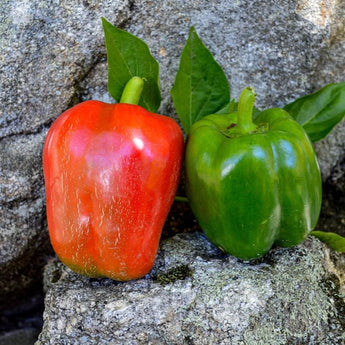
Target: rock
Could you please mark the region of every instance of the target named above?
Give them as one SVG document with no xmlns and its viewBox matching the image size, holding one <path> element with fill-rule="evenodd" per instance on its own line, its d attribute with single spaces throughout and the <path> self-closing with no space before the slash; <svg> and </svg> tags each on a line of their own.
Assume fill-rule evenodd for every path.
<svg viewBox="0 0 345 345">
<path fill-rule="evenodd" d="M 160 64 L 160 72 L 162 95 L 161 113 L 171 115 L 177 120 L 169 93 L 174 81 L 182 49 L 186 41 L 190 26 L 194 25 L 199 35 L 223 68 L 229 79 L 233 98 L 238 99 L 240 93 L 245 86 L 253 86 L 257 92 L 256 106 L 262 109 L 277 106 L 283 106 L 297 98 L 315 91 L 329 83 L 345 81 L 345 63 L 343 57 L 345 49 L 344 29 L 345 7 L 335 0 L 326 2 L 298 0 L 267 2 L 245 0 L 237 1 L 214 1 L 208 6 L 196 1 L 190 2 L 179 0 L 172 2 L 163 2 L 156 6 L 154 2 L 142 0 L 136 2 L 125 29 L 143 39 L 149 46 L 153 54 Z M 345 155 L 345 121 L 342 121 L 328 138 L 316 144 L 316 149 L 324 181 L 326 180 Z M 92 84 L 84 83 L 81 87 L 83 100 L 92 98 L 108 100 L 106 85 L 106 66 L 102 61 L 96 76 L 93 69 L 87 81 Z M 94 80 L 104 88 L 93 88 Z M 103 78 L 98 78 L 103 72 Z"/>
<path fill-rule="evenodd" d="M 43 179 L 41 165 L 41 158 L 40 154 L 45 132 L 42 133 L 16 137 L 4 138 L 0 141 L 0 150 L 2 154 L 0 177 L 1 184 L 0 203 L 0 220 L 1 224 L 0 241 L 0 309 L 17 299 L 26 291 L 32 288 L 38 281 L 39 274 L 46 261 L 45 257 L 49 252 L 49 242 L 46 230 L 45 211 L 43 195 L 44 191 L 42 184 Z"/>
<path fill-rule="evenodd" d="M 1 1 L 0 8 L 0 148 L 1 156 L 0 175 L 0 309 L 25 293 L 41 280 L 41 271 L 51 250 L 49 243 L 45 215 L 45 198 L 42 165 L 42 149 L 47 130 L 55 118 L 70 106 L 79 101 L 76 96 L 79 84 L 95 63 L 105 57 L 101 20 L 101 16 L 106 15 L 120 26 L 129 15 L 129 1 L 100 2 L 91 0 L 82 2 L 76 1 L 51 4 L 40 0 L 32 1 L 22 0 L 20 1 Z"/>
<path fill-rule="evenodd" d="M 344 55 L 345 48 L 344 29 L 345 7 L 337 0 L 323 1 L 319 0 L 259 1 L 242 0 L 236 1 L 188 2 L 182 0 L 157 2 L 145 0 L 105 1 L 88 0 L 78 1 L 47 2 L 39 0 L 2 0 L 0 4 L 0 224 L 0 305 L 12 299 L 16 299 L 40 279 L 40 271 L 50 251 L 45 220 L 45 200 L 41 157 L 44 138 L 49 127 L 57 116 L 69 107 L 83 100 L 92 98 L 110 101 L 106 88 L 106 69 L 104 41 L 100 17 L 104 16 L 111 22 L 138 36 L 147 42 L 154 56 L 159 60 L 163 102 L 160 111 L 165 114 L 176 117 L 169 94 L 178 66 L 180 55 L 191 25 L 195 26 L 204 43 L 209 47 L 229 78 L 233 97 L 238 98 L 241 90 L 248 85 L 254 86 L 257 92 L 257 106 L 261 108 L 283 105 L 328 83 L 345 80 Z M 330 176 L 334 166 L 344 159 L 345 126 L 343 122 L 328 139 L 317 146 L 324 179 Z"/>
<path fill-rule="evenodd" d="M 302 245 L 288 249 L 274 249 L 264 258 L 254 263 L 243 262 L 225 255 L 198 233 L 177 234 L 162 243 L 153 271 L 142 279 L 124 283 L 103 279 L 90 279 L 77 275 L 57 261 L 52 261 L 46 268 L 45 281 L 47 292 L 45 302 L 44 325 L 36 345 L 61 344 L 253 344 L 323 344 L 342 344 L 345 339 L 345 301 L 340 289 L 345 287 L 343 277 L 339 283 L 340 270 L 344 269 L 345 259 L 336 255 L 331 259 L 329 250 L 318 240 L 309 237 Z"/>
<path fill-rule="evenodd" d="M 30 345 L 34 344 L 37 339 L 38 334 L 36 329 L 32 328 L 25 328 L 23 329 L 15 330 L 7 333 L 3 335 L 0 335 L 0 343 L 3 345 Z"/>
<path fill-rule="evenodd" d="M 16 344 L 14 345 L 34 344 L 42 328 L 43 322 L 43 317 L 44 301 L 43 290 L 41 292 L 17 303 L 9 309 L 5 311 L 1 310 L 0 313 L 0 344 L 5 345 Z"/>
</svg>

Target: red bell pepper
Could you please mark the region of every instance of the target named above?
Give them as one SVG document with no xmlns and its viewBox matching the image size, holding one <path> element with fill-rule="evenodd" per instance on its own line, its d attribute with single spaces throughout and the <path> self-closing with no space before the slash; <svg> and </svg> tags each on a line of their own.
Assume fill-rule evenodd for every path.
<svg viewBox="0 0 345 345">
<path fill-rule="evenodd" d="M 130 92 L 123 99 L 125 103 L 109 104 L 98 101 L 86 101 L 77 105 L 60 115 L 50 129 L 45 142 L 43 158 L 46 192 L 48 227 L 53 248 L 61 261 L 75 271 L 90 277 L 109 277 L 116 280 L 125 281 L 141 277 L 151 270 L 156 256 L 162 229 L 175 195 L 179 180 L 183 155 L 184 143 L 183 135 L 177 123 L 171 118 L 149 112 L 140 106 L 126 103 L 134 103 L 138 101 L 138 97 Z"/>
</svg>

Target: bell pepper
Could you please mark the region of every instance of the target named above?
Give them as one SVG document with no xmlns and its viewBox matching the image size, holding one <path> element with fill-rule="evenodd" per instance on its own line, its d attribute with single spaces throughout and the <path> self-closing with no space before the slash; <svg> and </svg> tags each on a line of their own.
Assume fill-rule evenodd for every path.
<svg viewBox="0 0 345 345">
<path fill-rule="evenodd" d="M 193 124 L 188 137 L 185 162 L 186 174 L 186 193 L 193 212 L 208 239 L 224 251 L 241 259 L 248 260 L 261 257 L 274 245 L 289 247 L 302 242 L 316 225 L 321 208 L 321 178 L 318 163 L 311 142 L 303 129 L 284 109 L 274 108 L 262 111 L 253 122 L 252 117 L 255 95 L 251 88 L 245 88 L 240 97 L 237 112 L 225 115 L 209 115 Z"/>
<path fill-rule="evenodd" d="M 50 128 L 44 146 L 43 158 L 49 234 L 53 248 L 62 262 L 78 273 L 91 277 L 108 277 L 121 282 L 142 277 L 151 270 L 155 259 L 163 226 L 174 198 L 179 180 L 184 148 L 184 139 L 181 129 L 173 119 L 162 115 L 152 113 L 137 105 L 142 88 L 142 79 L 135 77 L 127 84 L 120 103 L 108 104 L 98 101 L 86 101 L 77 105 L 60 115 Z"/>
</svg>

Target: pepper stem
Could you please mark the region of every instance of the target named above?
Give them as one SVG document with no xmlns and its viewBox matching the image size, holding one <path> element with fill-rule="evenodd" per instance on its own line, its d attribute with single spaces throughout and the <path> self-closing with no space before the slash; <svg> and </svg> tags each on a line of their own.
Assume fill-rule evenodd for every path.
<svg viewBox="0 0 345 345">
<path fill-rule="evenodd" d="M 126 84 L 121 97 L 120 102 L 120 103 L 124 103 L 137 105 L 139 102 L 144 85 L 144 81 L 141 77 L 134 76 Z"/>
<path fill-rule="evenodd" d="M 238 112 L 237 117 L 238 115 L 236 130 L 237 131 L 244 134 L 249 133 L 256 130 L 257 126 L 253 122 L 252 117 L 255 99 L 254 89 L 250 87 L 246 87 L 242 92 L 239 99 L 238 108 Z"/>
</svg>

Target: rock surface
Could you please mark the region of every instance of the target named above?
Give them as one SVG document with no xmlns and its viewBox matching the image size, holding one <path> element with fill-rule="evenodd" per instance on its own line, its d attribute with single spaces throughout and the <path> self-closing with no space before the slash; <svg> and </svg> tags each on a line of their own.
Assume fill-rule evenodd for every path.
<svg viewBox="0 0 345 345">
<path fill-rule="evenodd" d="M 133 282 L 120 283 L 105 279 L 88 279 L 73 273 L 59 262 L 54 261 L 47 265 L 45 279 L 47 292 L 45 301 L 44 326 L 36 345 L 61 344 L 183 344 L 276 344 L 315 344 L 330 345 L 343 344 L 345 340 L 344 322 L 345 318 L 345 302 L 339 288 L 345 288 L 343 279 L 339 284 L 339 270 L 344 269 L 345 260 L 331 260 L 328 249 L 316 239 L 310 238 L 303 244 L 291 249 L 274 249 L 263 259 L 255 263 L 245 263 L 225 255 L 198 233 L 176 235 L 162 243 L 153 271 L 144 278 Z"/>
<path fill-rule="evenodd" d="M 1 1 L 0 6 L 0 148 L 1 156 L 0 173 L 0 309 L 32 287 L 40 278 L 46 255 L 50 253 L 45 216 L 45 198 L 41 156 L 44 140 L 48 129 L 54 119 L 67 108 L 75 103 L 79 83 L 89 71 L 104 55 L 103 37 L 100 17 L 105 15 L 120 25 L 129 17 L 129 2 L 121 1 L 103 2 L 101 7 L 97 1 L 74 1 L 49 3 L 45 1 Z"/>
<path fill-rule="evenodd" d="M 176 117 L 169 94 L 178 66 L 180 55 L 191 25 L 195 26 L 204 43 L 209 47 L 229 78 L 233 97 L 237 98 L 244 86 L 253 85 L 257 92 L 257 106 L 261 108 L 283 105 L 326 84 L 345 80 L 345 30 L 345 6 L 339 0 L 272 0 L 268 1 L 248 0 L 207 2 L 199 0 L 188 2 L 181 0 L 156 2 L 147 0 L 81 1 L 1 0 L 0 5 L 0 266 L 0 309 L 29 289 L 41 279 L 41 269 L 50 251 L 45 216 L 45 201 L 41 158 L 44 139 L 49 127 L 59 114 L 76 103 L 90 98 L 110 101 L 106 88 L 106 55 L 100 17 L 104 16 L 111 22 L 138 36 L 147 42 L 160 64 L 163 103 L 160 112 Z M 345 158 L 345 123 L 343 122 L 327 139 L 316 145 L 324 180 L 331 176 L 333 168 L 341 166 Z"/>
<path fill-rule="evenodd" d="M 179 63 L 179 58 L 187 37 L 190 26 L 194 25 L 200 37 L 213 54 L 228 76 L 233 97 L 237 99 L 243 88 L 249 85 L 254 87 L 257 93 L 256 106 L 262 109 L 274 106 L 282 106 L 301 96 L 312 92 L 329 83 L 345 81 L 345 61 L 343 57 L 345 50 L 345 5 L 337 0 L 324 1 L 314 0 L 260 1 L 256 0 L 224 1 L 218 0 L 206 5 L 201 1 L 188 2 L 181 0 L 172 2 L 166 1 L 157 5 L 149 1 L 136 1 L 131 20 L 125 28 L 144 39 L 160 62 L 162 93 L 163 99 L 161 111 L 170 115 L 173 111 L 169 95 Z M 330 137 L 316 145 L 323 177 L 325 179 L 331 174 L 332 168 L 345 156 L 345 120 Z"/>
</svg>

